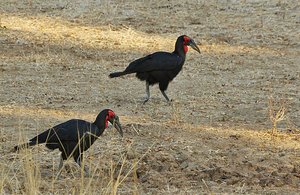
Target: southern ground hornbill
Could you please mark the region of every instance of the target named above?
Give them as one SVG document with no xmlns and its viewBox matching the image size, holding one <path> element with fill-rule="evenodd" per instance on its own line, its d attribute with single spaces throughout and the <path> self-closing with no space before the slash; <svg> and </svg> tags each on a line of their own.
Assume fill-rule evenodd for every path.
<svg viewBox="0 0 300 195">
<path fill-rule="evenodd" d="M 200 53 L 200 50 L 196 44 L 193 39 L 185 35 L 181 35 L 183 36 L 178 37 L 175 45 L 175 49 L 172 53 L 164 52 L 156 52 L 145 57 L 136 60 L 130 63 L 124 71 L 120 72 L 111 73 L 109 76 L 112 78 L 117 77 L 128 74 L 135 73 L 137 78 L 143 81 L 146 81 L 146 98 L 144 102 L 145 104 L 149 100 L 150 94 L 149 85 L 153 85 L 158 83 L 161 92 L 167 101 L 169 101 L 169 99 L 165 92 L 167 90 L 169 82 L 173 80 L 181 70 L 186 58 L 186 54 L 188 50 L 188 46 L 190 46 L 194 49 Z"/>
<path fill-rule="evenodd" d="M 99 113 L 96 119 L 93 123 L 78 119 L 72 119 L 65 122 L 57 125 L 43 132 L 30 140 L 29 143 L 18 145 L 14 147 L 15 151 L 35 145 L 45 143 L 47 148 L 52 150 L 59 149 L 61 153 L 58 176 L 59 176 L 62 170 L 63 165 L 63 161 L 69 158 L 69 157 L 73 157 L 77 164 L 81 167 L 81 163 L 83 156 L 83 151 L 86 151 L 96 140 L 104 131 L 108 126 L 109 121 L 117 129 L 119 133 L 123 136 L 123 132 L 117 115 L 113 111 L 109 109 L 105 109 Z M 84 167 L 85 172 L 88 174 L 88 168 Z"/>
</svg>

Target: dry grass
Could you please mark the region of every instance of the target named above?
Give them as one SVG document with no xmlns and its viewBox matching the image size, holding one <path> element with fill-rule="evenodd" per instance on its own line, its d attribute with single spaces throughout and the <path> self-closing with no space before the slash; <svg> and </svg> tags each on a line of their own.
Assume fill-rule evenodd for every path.
<svg viewBox="0 0 300 195">
<path fill-rule="evenodd" d="M 49 151 L 39 151 L 40 147 L 37 149 L 26 149 L 19 152 L 20 153 L 9 154 L 9 156 L 5 156 L 2 158 L 7 160 L 10 157 L 10 164 L 5 164 L 1 163 L 1 177 L 0 184 L 1 194 L 37 194 L 44 193 L 59 194 L 63 193 L 72 194 L 118 194 L 124 182 L 128 176 L 132 174 L 141 159 L 131 164 L 127 160 L 125 155 L 121 155 L 118 162 L 110 161 L 110 168 L 109 172 L 102 171 L 101 164 L 96 164 L 91 160 L 91 155 L 88 160 L 83 160 L 83 166 L 88 166 L 90 168 L 91 175 L 87 177 L 82 167 L 80 169 L 72 160 L 66 161 L 67 164 L 64 167 L 63 173 L 61 177 L 57 179 L 58 167 L 58 161 L 56 160 L 49 164 L 49 160 L 47 158 Z M 45 163 L 39 158 L 42 156 L 47 159 Z M 68 166 L 68 172 L 64 169 Z M 137 191 L 136 187 L 132 191 Z M 137 185 L 136 180 L 134 185 Z"/>
<path fill-rule="evenodd" d="M 0 2 L 0 82 L 0 143 L 1 160 L 0 167 L 0 194 L 171 194 L 228 193 L 298 193 L 300 179 L 299 158 L 299 87 L 299 5 L 299 1 L 204 1 L 200 0 L 164 2 L 159 1 L 118 1 L 78 0 L 66 2 L 32 0 L 26 1 L 14 1 L 6 0 Z M 70 173 L 64 171 L 61 179 L 56 179 L 59 155 L 56 151 L 50 152 L 41 145 L 19 153 L 11 153 L 11 148 L 18 142 L 22 143 L 43 130 L 71 118 L 79 118 L 92 121 L 101 108 L 112 108 L 119 115 L 125 131 L 125 139 L 121 141 L 115 136 L 116 131 L 109 129 L 85 154 L 85 164 L 92 170 L 92 177 L 85 177 L 83 173 L 71 160 L 66 166 L 70 168 Z M 130 61 L 157 50 L 172 51 L 176 37 L 182 34 L 190 35 L 199 45 L 202 55 L 190 50 L 183 70 L 170 85 L 167 93 L 174 101 L 170 106 L 164 100 L 156 86 L 151 88 L 151 100 L 142 107 L 141 102 L 145 86 L 131 76 L 113 80 L 107 77 L 108 73 L 125 68 Z M 287 100 L 286 104 L 269 96 L 283 97 Z M 268 133 L 271 124 L 274 133 Z"/>
<path fill-rule="evenodd" d="M 10 159 L 10 165 L 1 164 L 2 174 L 0 182 L 2 191 L 0 193 L 24 193 L 28 194 L 41 193 L 46 193 L 59 194 L 63 193 L 80 194 L 95 194 L 99 193 L 103 194 L 134 193 L 139 193 L 143 191 L 140 179 L 145 165 L 154 166 L 149 158 L 167 158 L 168 155 L 163 153 L 161 157 L 156 155 L 164 148 L 167 149 L 171 143 L 171 148 L 178 147 L 179 142 L 183 150 L 186 146 L 188 152 L 203 152 L 213 158 L 214 153 L 218 154 L 224 149 L 231 148 L 234 143 L 239 149 L 239 145 L 244 144 L 243 148 L 244 152 L 248 150 L 257 150 L 258 154 L 262 152 L 265 154 L 272 150 L 275 154 L 279 151 L 292 151 L 292 153 L 300 150 L 299 137 L 278 132 L 275 137 L 270 134 L 263 131 L 256 131 L 244 129 L 222 128 L 213 128 L 208 126 L 187 124 L 183 122 L 179 123 L 175 123 L 174 116 L 170 115 L 170 122 L 153 122 L 149 124 L 150 133 L 154 129 L 165 129 L 161 136 L 160 144 L 155 142 L 151 145 L 149 141 L 157 139 L 155 135 L 146 135 L 148 131 L 144 125 L 142 134 L 137 137 L 135 131 L 130 127 L 124 126 L 126 133 L 126 138 L 122 142 L 109 140 L 108 136 L 114 136 L 115 132 L 103 136 L 88 152 L 83 163 L 90 168 L 92 173 L 91 177 L 86 177 L 83 170 L 78 168 L 71 159 L 67 165 L 73 169 L 68 173 L 64 170 L 62 178 L 58 179 L 56 177 L 58 162 L 58 156 L 57 152 L 50 152 L 42 147 L 36 147 L 32 150 L 25 150 L 18 153 L 7 153 L 3 158 L 7 163 Z M 200 182 L 204 183 L 204 191 L 212 193 L 216 190 L 215 186 L 209 179 L 204 177 Z M 208 144 L 207 140 L 217 139 L 207 151 L 201 151 L 198 145 L 202 142 Z M 138 120 L 136 124 L 134 117 L 126 117 L 130 124 L 139 125 Z M 30 116 L 33 118 L 43 117 L 40 112 Z M 176 137 L 178 132 L 184 132 L 186 136 Z M 139 149 L 138 155 L 131 152 Z M 165 191 L 170 193 L 175 191 L 165 189 Z M 170 162 L 164 161 L 166 167 Z M 167 133 L 170 127 L 173 132 Z M 118 148 L 111 148 L 112 144 Z M 100 144 L 104 142 L 109 145 Z M 221 144 L 219 150 L 217 145 Z M 249 155 L 247 151 L 244 155 Z M 128 123 L 124 123 L 121 118 L 123 125 Z M 145 140 L 146 136 L 148 141 Z"/>
<path fill-rule="evenodd" d="M 270 97 L 269 100 L 269 113 L 270 119 L 273 125 L 272 130 L 272 134 L 273 134 L 277 132 L 277 123 L 285 119 L 286 110 L 286 106 L 284 100 L 282 99 L 280 100 L 278 108 L 276 109 L 274 104 L 275 104 L 273 97 Z"/>
</svg>

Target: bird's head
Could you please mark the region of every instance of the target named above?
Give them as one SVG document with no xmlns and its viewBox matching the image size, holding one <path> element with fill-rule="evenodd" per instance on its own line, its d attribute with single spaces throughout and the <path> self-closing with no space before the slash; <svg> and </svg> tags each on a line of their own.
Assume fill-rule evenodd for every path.
<svg viewBox="0 0 300 195">
<path fill-rule="evenodd" d="M 105 112 L 106 112 L 105 115 L 106 113 L 105 122 L 105 128 L 107 128 L 109 123 L 110 123 L 115 127 L 122 137 L 123 137 L 123 131 L 120 123 L 119 118 L 112 110 L 108 109 L 106 109 Z"/>
<path fill-rule="evenodd" d="M 195 50 L 200 53 L 201 53 L 199 48 L 193 39 L 185 35 L 180 36 L 178 39 L 182 39 L 181 40 L 179 40 L 183 42 L 184 52 L 185 53 L 187 53 L 188 50 L 188 46 L 190 46 Z"/>
</svg>

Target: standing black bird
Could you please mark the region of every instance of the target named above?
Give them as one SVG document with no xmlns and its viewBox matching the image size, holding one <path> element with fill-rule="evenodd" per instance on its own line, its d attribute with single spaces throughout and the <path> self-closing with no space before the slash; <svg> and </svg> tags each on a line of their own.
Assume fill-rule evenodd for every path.
<svg viewBox="0 0 300 195">
<path fill-rule="evenodd" d="M 123 136 L 123 132 L 119 121 L 119 117 L 110 109 L 105 109 L 99 113 L 96 119 L 93 123 L 78 119 L 72 119 L 63 123 L 57 125 L 47 130 L 42 133 L 31 139 L 29 143 L 24 144 L 15 146 L 14 148 L 16 151 L 20 149 L 39 144 L 45 143 L 47 148 L 53 150 L 58 149 L 61 151 L 61 155 L 59 167 L 59 176 L 63 165 L 63 161 L 67 159 L 72 156 L 78 165 L 81 166 L 81 162 L 83 157 L 83 151 L 86 151 L 104 131 L 108 126 L 109 121 L 117 129 L 121 136 Z M 86 168 L 84 168 L 86 172 L 88 172 Z"/>
<path fill-rule="evenodd" d="M 186 54 L 188 50 L 187 46 L 191 46 L 192 48 L 200 53 L 200 50 L 196 44 L 193 39 L 185 35 L 181 35 L 183 36 L 178 37 L 175 45 L 175 49 L 172 53 L 164 52 L 156 52 L 145 57 L 136 60 L 130 63 L 124 71 L 112 73 L 108 76 L 112 78 L 128 74 L 135 73 L 137 78 L 143 81 L 146 81 L 146 92 L 147 96 L 144 102 L 145 103 L 149 100 L 150 94 L 149 85 L 153 85 L 158 83 L 161 92 L 167 101 L 169 101 L 169 99 L 165 92 L 167 90 L 169 82 L 173 80 L 181 70 L 186 58 Z"/>
</svg>

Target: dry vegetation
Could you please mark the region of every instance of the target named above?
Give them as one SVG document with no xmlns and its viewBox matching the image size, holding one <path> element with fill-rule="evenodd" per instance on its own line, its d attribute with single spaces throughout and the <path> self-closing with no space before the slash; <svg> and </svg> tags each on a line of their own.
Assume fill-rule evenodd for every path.
<svg viewBox="0 0 300 195">
<path fill-rule="evenodd" d="M 154 194 L 182 194 L 247 193 L 285 194 L 300 193 L 300 101 L 299 97 L 300 75 L 300 35 L 300 1 L 271 0 L 267 1 L 244 0 L 212 1 L 193 0 L 185 1 L 144 1 L 76 0 L 72 1 L 2 0 L 0 4 L 0 139 L 1 143 L 0 180 L 0 194 Z M 87 177 L 70 161 L 67 165 L 70 171 L 64 171 L 61 179 L 56 179 L 59 156 L 57 151 L 51 152 L 41 146 L 18 153 L 11 152 L 13 146 L 60 122 L 73 118 L 80 118 L 92 121 L 98 112 L 107 106 L 120 115 L 126 136 L 122 141 L 115 130 L 109 128 L 85 155 L 85 163 L 93 170 L 93 177 Z M 133 76 L 110 80 L 107 75 L 112 71 L 121 70 L 132 60 L 157 50 L 172 51 L 176 37 L 185 33 L 195 39 L 202 51 L 202 55 L 190 50 L 183 70 L 169 86 L 168 94 L 173 100 L 171 105 L 165 102 L 157 87 L 151 87 L 152 99 L 145 105 L 141 105 L 145 86 Z"/>
</svg>

